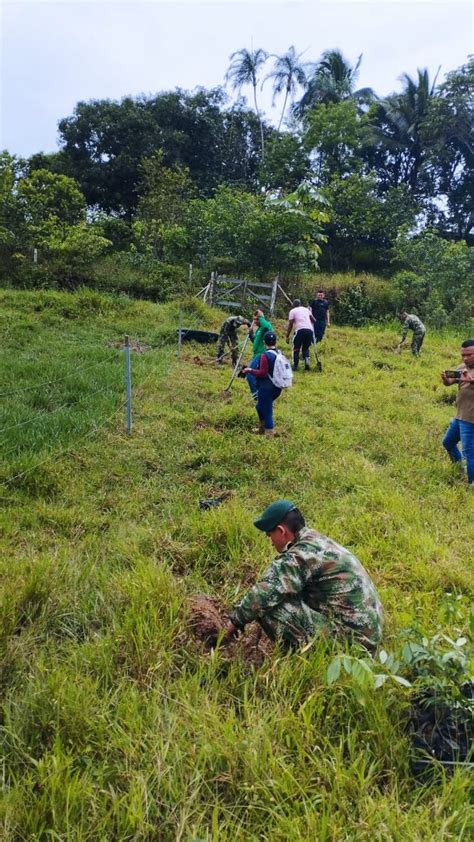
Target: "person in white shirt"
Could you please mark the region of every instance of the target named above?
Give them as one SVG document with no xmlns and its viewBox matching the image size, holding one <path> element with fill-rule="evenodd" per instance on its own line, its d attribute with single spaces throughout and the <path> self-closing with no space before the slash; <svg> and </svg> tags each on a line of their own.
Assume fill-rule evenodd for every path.
<svg viewBox="0 0 474 842">
<path fill-rule="evenodd" d="M 310 369 L 310 349 L 314 339 L 313 327 L 314 323 L 314 319 L 309 309 L 301 304 L 300 298 L 293 301 L 293 306 L 289 313 L 289 318 L 286 335 L 287 342 L 293 329 L 295 330 L 293 341 L 293 371 L 298 369 L 300 353 L 301 350 L 306 371 Z"/>
</svg>

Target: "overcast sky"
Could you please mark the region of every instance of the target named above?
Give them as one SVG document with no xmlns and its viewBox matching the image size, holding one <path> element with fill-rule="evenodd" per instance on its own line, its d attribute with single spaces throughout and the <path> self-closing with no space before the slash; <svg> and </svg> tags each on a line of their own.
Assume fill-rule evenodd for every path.
<svg viewBox="0 0 474 842">
<path fill-rule="evenodd" d="M 434 2 L 430 0 L 359 2 L 355 0 L 299 2 L 295 0 L 262 0 L 258 2 L 223 0 L 212 3 L 195 0 L 169 2 L 98 0 L 0 0 L 1 48 L 1 93 L 0 147 L 20 156 L 57 149 L 57 122 L 72 113 L 77 101 L 106 98 L 119 99 L 125 95 L 150 94 L 179 87 L 191 90 L 196 86 L 212 87 L 223 84 L 230 53 L 241 48 L 262 47 L 271 53 L 283 54 L 291 44 L 309 60 L 316 60 L 324 49 L 338 47 L 353 64 L 363 52 L 359 86 L 372 86 L 380 96 L 401 88 L 398 78 L 403 71 L 415 76 L 417 68 L 428 68 L 432 77 L 441 64 L 440 81 L 445 73 L 461 65 L 473 50 L 473 5 L 469 2 Z M 276 119 L 277 111 L 272 112 L 269 82 L 261 103 L 269 119 Z"/>
</svg>

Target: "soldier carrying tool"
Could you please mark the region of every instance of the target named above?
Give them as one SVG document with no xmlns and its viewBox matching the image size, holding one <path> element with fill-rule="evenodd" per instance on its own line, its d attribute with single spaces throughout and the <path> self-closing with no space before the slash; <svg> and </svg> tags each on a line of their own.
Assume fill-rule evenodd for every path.
<svg viewBox="0 0 474 842">
<path fill-rule="evenodd" d="M 292 648 L 319 635 L 352 640 L 363 645 L 372 654 L 382 639 L 383 610 L 376 588 L 363 566 L 352 553 L 329 538 L 306 526 L 304 516 L 294 504 L 286 500 L 278 500 L 269 506 L 253 524 L 268 536 L 279 553 L 262 578 L 230 613 L 230 620 L 224 630 L 224 643 L 230 641 L 250 622 L 257 621 L 270 639 L 280 641 L 285 648 Z"/>
<path fill-rule="evenodd" d="M 424 339 L 426 330 L 424 325 L 416 315 L 410 314 L 403 310 L 399 313 L 399 318 L 403 325 L 401 338 L 396 350 L 400 350 L 405 341 L 409 329 L 413 330 L 413 335 L 411 345 L 411 351 L 414 356 L 419 356 Z"/>
<path fill-rule="evenodd" d="M 232 363 L 235 367 L 238 357 L 238 340 L 237 331 L 243 324 L 250 328 L 251 322 L 242 316 L 237 315 L 228 317 L 221 326 L 219 337 L 219 341 L 216 360 L 217 364 L 224 365 L 225 345 L 228 344 L 230 348 Z"/>
</svg>

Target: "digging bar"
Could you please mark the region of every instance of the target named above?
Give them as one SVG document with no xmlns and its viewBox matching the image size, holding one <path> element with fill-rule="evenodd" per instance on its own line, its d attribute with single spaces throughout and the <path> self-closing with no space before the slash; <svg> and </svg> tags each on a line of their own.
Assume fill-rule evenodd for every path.
<svg viewBox="0 0 474 842">
<path fill-rule="evenodd" d="M 248 333 L 245 339 L 239 356 L 233 371 L 232 377 L 228 386 L 224 391 L 226 394 L 230 394 L 230 389 L 239 369 L 240 363 L 243 356 L 245 350 L 250 338 Z"/>
</svg>

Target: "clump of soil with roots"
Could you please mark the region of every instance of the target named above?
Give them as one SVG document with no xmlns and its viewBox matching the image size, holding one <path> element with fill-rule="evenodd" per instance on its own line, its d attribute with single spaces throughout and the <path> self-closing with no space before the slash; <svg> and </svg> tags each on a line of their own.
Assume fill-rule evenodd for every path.
<svg viewBox="0 0 474 842">
<path fill-rule="evenodd" d="M 228 610 L 215 599 L 204 594 L 199 594 L 190 598 L 188 602 L 189 620 L 192 631 L 197 640 L 201 642 L 205 650 L 210 651 L 216 646 L 218 639 L 230 618 Z M 275 644 L 263 631 L 258 623 L 254 622 L 247 625 L 240 635 L 227 643 L 221 643 L 220 652 L 225 659 L 232 660 L 239 657 L 252 664 L 259 666 L 272 654 Z"/>
</svg>

